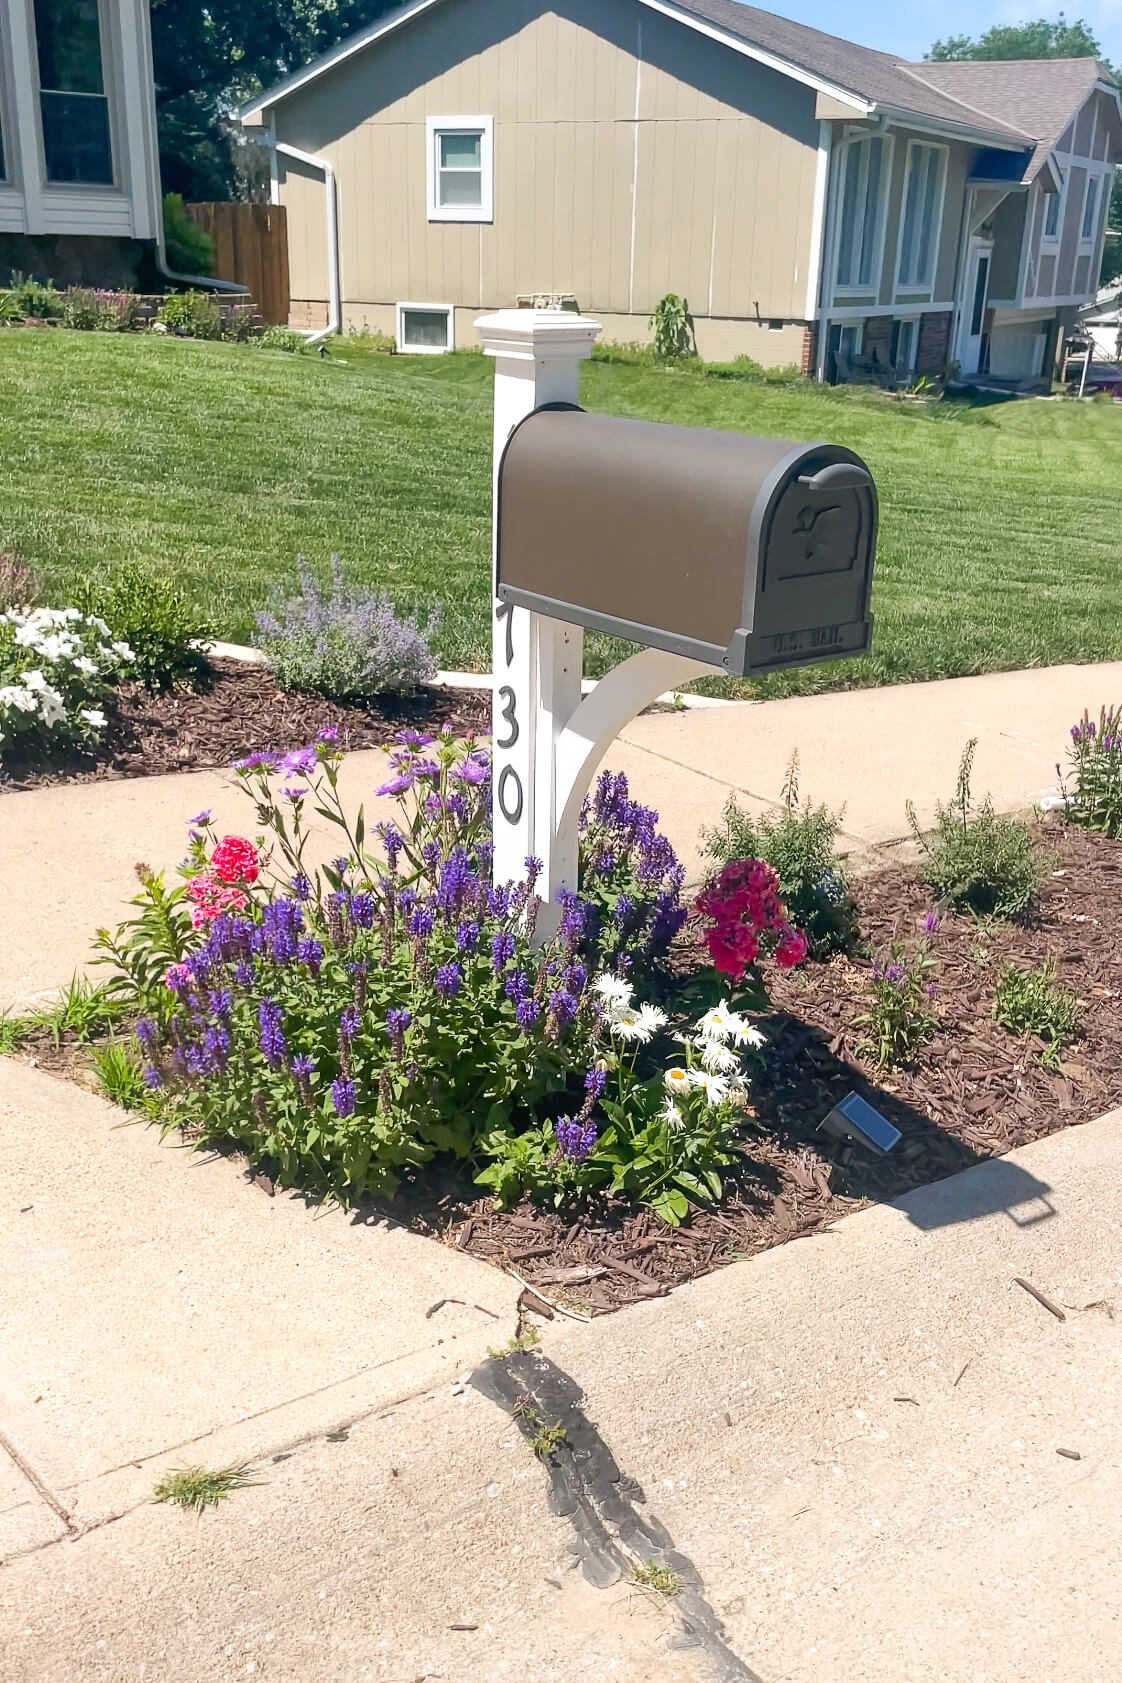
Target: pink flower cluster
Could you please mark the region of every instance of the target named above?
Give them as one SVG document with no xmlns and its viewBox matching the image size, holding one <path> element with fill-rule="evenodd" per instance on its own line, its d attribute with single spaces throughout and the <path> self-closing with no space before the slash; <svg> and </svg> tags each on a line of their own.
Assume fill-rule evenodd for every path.
<svg viewBox="0 0 1122 1683">
<path fill-rule="evenodd" d="M 252 885 L 259 875 L 260 863 L 258 852 L 251 842 L 239 836 L 227 836 L 215 847 L 208 867 L 186 883 L 186 894 L 193 903 L 191 914 L 191 925 L 197 929 L 229 910 L 244 910 L 248 903 L 247 896 L 237 884 Z"/>
<path fill-rule="evenodd" d="M 713 922 L 705 937 L 714 968 L 736 980 L 760 955 L 761 945 L 775 939 L 774 960 L 782 968 L 792 968 L 805 958 L 808 948 L 806 937 L 788 923 L 778 890 L 778 879 L 773 869 L 759 860 L 742 859 L 729 862 L 698 897 L 697 909 Z"/>
</svg>

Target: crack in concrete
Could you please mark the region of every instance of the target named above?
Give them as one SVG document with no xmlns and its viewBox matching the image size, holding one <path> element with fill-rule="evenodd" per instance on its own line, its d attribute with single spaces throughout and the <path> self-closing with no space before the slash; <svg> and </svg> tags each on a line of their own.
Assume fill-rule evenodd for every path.
<svg viewBox="0 0 1122 1683">
<path fill-rule="evenodd" d="M 676 1549 L 668 1532 L 655 1517 L 638 1509 L 647 1501 L 641 1485 L 620 1470 L 611 1450 L 585 1412 L 585 1398 L 575 1380 L 538 1351 L 530 1351 L 487 1363 L 472 1375 L 472 1386 L 511 1416 L 528 1442 L 542 1429 L 534 1420 L 544 1421 L 547 1428 L 559 1423 L 565 1434 L 543 1461 L 549 1480 L 548 1506 L 555 1515 L 570 1521 L 575 1534 L 570 1550 L 585 1579 L 602 1590 L 633 1574 L 637 1567 L 653 1561 L 675 1573 L 682 1585 L 679 1595 L 663 1604 L 678 1627 L 671 1648 L 702 1650 L 713 1683 L 762 1683 L 731 1647 L 721 1621 L 706 1599 L 701 1577 L 691 1560 Z"/>
<path fill-rule="evenodd" d="M 80 1529 L 71 1512 L 45 1483 L 33 1467 L 5 1434 L 0 1430 L 0 1445 L 6 1452 L 20 1473 L 25 1478 L 45 1504 L 51 1508 L 70 1536 L 77 1535 Z"/>
</svg>

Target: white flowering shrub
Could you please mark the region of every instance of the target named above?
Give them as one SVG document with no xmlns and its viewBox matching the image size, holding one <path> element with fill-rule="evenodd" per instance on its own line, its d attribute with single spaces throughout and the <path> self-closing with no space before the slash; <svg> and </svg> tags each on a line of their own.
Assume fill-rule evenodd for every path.
<svg viewBox="0 0 1122 1683">
<path fill-rule="evenodd" d="M 0 615 L 0 759 L 46 750 L 90 744 L 99 737 L 107 721 L 102 704 L 134 657 L 128 645 L 115 639 L 105 621 L 76 609 L 41 608 L 14 609 Z"/>
</svg>

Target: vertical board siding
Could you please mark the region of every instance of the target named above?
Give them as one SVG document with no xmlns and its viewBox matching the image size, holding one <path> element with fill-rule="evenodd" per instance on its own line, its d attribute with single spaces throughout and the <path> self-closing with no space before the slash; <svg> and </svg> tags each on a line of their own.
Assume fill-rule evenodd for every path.
<svg viewBox="0 0 1122 1683">
<path fill-rule="evenodd" d="M 685 293 L 695 313 L 747 317 L 803 317 L 818 137 L 812 92 L 628 0 L 505 0 L 449 0 L 354 58 L 276 107 L 277 137 L 330 160 L 338 175 L 344 302 L 407 300 L 496 308 L 529 291 L 572 292 L 584 310 L 648 315 L 665 291 Z M 494 223 L 429 223 L 425 170 L 426 118 L 488 114 L 494 118 Z M 292 165 L 282 172 L 281 196 L 289 211 L 292 297 L 326 297 L 321 181 Z"/>
<path fill-rule="evenodd" d="M 284 206 L 226 202 L 206 202 L 185 205 L 188 214 L 210 235 L 214 246 L 213 271 L 217 277 L 245 284 L 265 323 L 287 324 L 290 304 L 287 214 Z"/>
</svg>

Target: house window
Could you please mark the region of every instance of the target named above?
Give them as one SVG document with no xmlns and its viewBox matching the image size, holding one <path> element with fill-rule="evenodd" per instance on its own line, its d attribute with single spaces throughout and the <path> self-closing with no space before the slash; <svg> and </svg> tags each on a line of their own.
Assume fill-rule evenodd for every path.
<svg viewBox="0 0 1122 1683">
<path fill-rule="evenodd" d="M 48 182 L 112 185 L 113 176 L 108 105 L 104 85 L 98 0 L 34 0 L 44 157 Z"/>
<path fill-rule="evenodd" d="M 491 117 L 441 117 L 428 119 L 426 127 L 428 153 L 427 160 L 428 220 L 433 221 L 490 222 L 493 218 L 493 122 Z"/>
<path fill-rule="evenodd" d="M 1044 238 L 1051 241 L 1057 240 L 1059 236 L 1064 189 L 1046 195 L 1046 204 L 1043 233 Z"/>
<path fill-rule="evenodd" d="M 1081 229 L 1081 241 L 1085 244 L 1093 244 L 1097 234 L 1097 220 L 1098 198 L 1100 178 L 1094 174 L 1090 174 L 1087 181 Z"/>
<path fill-rule="evenodd" d="M 906 376 L 914 371 L 916 364 L 919 321 L 916 317 L 894 320 L 890 352 L 892 365 L 898 376 Z"/>
<path fill-rule="evenodd" d="M 419 303 L 398 303 L 397 308 L 397 350 L 404 353 L 439 354 L 453 349 L 453 314 L 451 306 Z"/>
<path fill-rule="evenodd" d="M 901 227 L 898 279 L 898 286 L 930 289 L 933 284 L 943 206 L 947 153 L 944 147 L 914 142 L 909 145 Z"/>
<path fill-rule="evenodd" d="M 876 290 L 884 217 L 884 201 L 889 171 L 890 144 L 883 136 L 873 135 L 850 141 L 846 148 L 840 203 L 838 256 L 836 278 L 838 288 L 853 291 Z"/>
</svg>

